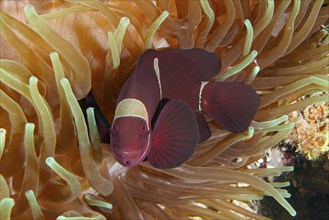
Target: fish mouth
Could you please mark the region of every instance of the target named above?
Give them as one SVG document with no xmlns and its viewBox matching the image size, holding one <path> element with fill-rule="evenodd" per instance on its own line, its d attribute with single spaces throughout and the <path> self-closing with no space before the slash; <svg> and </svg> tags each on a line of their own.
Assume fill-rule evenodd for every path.
<svg viewBox="0 0 329 220">
<path fill-rule="evenodd" d="M 112 148 L 112 152 L 115 159 L 122 165 L 128 167 L 133 167 L 138 165 L 142 163 L 147 156 L 150 150 L 149 140 L 149 136 L 148 138 L 148 142 L 146 146 L 140 144 L 142 143 L 138 142 L 117 142 L 113 143 Z"/>
<path fill-rule="evenodd" d="M 114 152 L 114 156 L 117 161 L 122 165 L 127 167 L 131 167 L 139 165 L 145 159 L 146 155 L 145 155 L 140 151 L 127 152 L 121 151 L 123 152 Z"/>
<path fill-rule="evenodd" d="M 140 158 L 132 157 L 119 157 L 121 158 L 116 157 L 117 161 L 122 165 L 128 167 L 133 167 L 139 165 L 142 161 L 143 163 L 144 157 L 138 157 Z"/>
</svg>

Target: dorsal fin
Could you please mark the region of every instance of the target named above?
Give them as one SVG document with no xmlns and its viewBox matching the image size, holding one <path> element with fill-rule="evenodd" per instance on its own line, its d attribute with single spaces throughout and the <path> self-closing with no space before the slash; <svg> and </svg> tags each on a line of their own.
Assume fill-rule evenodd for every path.
<svg viewBox="0 0 329 220">
<path fill-rule="evenodd" d="M 168 76 L 172 76 L 179 80 L 181 79 L 195 81 L 193 82 L 207 81 L 214 76 L 219 73 L 221 65 L 220 59 L 215 53 L 211 53 L 199 48 L 195 48 L 191 49 L 173 49 L 161 51 L 157 51 L 153 49 L 148 50 L 143 53 L 143 55 L 139 58 L 137 68 L 140 73 L 147 71 L 154 71 L 153 61 L 156 57 L 159 62 L 159 67 L 161 75 L 161 80 L 164 81 Z"/>
</svg>

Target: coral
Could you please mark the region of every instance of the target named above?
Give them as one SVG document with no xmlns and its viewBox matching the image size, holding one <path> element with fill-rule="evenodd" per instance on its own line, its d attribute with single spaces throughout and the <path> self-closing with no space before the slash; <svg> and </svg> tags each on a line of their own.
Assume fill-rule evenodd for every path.
<svg viewBox="0 0 329 220">
<path fill-rule="evenodd" d="M 302 154 L 303 154 L 309 159 L 316 159 L 322 154 L 327 153 L 329 159 L 328 149 L 329 150 L 328 140 L 328 136 L 329 126 L 328 128 L 329 111 L 328 102 L 309 106 L 301 111 L 294 112 L 289 115 L 291 122 L 296 120 L 294 129 L 290 132 L 285 140 L 289 144 L 297 146 L 297 150 Z"/>
<path fill-rule="evenodd" d="M 1 185 L 0 202 L 0 211 L 2 219 L 143 219 L 167 219 L 199 217 L 205 219 L 268 219 L 236 205 L 232 200 L 247 201 L 261 199 L 265 196 L 271 196 L 293 216 L 297 213 L 286 200 L 290 195 L 284 188 L 289 182 L 267 182 L 265 177 L 275 176 L 293 169 L 292 167 L 270 168 L 251 168 L 247 165 L 263 157 L 266 151 L 284 139 L 296 123 L 288 121 L 288 114 L 299 109 L 327 101 L 327 96 L 312 94 L 328 90 L 328 31 L 320 26 L 328 23 L 328 1 L 321 0 L 307 1 L 288 0 L 280 1 L 265 0 L 239 1 L 173 1 L 118 1 L 74 0 L 16 1 L 5 0 L 1 3 L 0 26 L 1 33 L 0 64 L 1 81 L 0 180 Z M 141 53 L 149 48 L 203 48 L 220 56 L 222 60 L 222 69 L 213 80 L 239 80 L 249 84 L 258 92 L 261 104 L 248 130 L 241 134 L 232 134 L 208 120 L 213 134 L 210 139 L 198 146 L 191 159 L 178 168 L 163 170 L 153 168 L 146 162 L 139 166 L 127 169 L 118 164 L 112 156 L 108 145 L 100 143 L 92 109 L 88 110 L 87 123 L 77 101 L 85 97 L 91 89 L 102 110 L 110 122 L 113 118 L 116 98 L 127 77 L 131 74 Z"/>
</svg>

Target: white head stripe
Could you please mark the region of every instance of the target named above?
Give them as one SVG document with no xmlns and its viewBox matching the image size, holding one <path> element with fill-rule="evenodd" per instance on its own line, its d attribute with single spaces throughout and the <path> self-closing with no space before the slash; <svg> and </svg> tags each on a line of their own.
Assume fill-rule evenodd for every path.
<svg viewBox="0 0 329 220">
<path fill-rule="evenodd" d="M 148 118 L 148 114 L 145 105 L 139 100 L 131 98 L 128 98 L 121 101 L 120 101 L 116 108 L 115 113 L 114 119 L 113 122 L 116 118 L 123 117 L 131 116 L 134 117 L 138 117 L 146 120 L 147 123 L 149 123 Z"/>
</svg>

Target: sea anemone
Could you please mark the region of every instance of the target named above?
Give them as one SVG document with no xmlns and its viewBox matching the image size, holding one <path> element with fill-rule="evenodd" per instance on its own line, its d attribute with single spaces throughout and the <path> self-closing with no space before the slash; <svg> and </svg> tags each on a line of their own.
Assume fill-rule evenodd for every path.
<svg viewBox="0 0 329 220">
<path fill-rule="evenodd" d="M 85 0 L 13 1 L 5 0 L 1 3 L 1 61 L 0 66 L 1 80 L 0 179 L 1 188 L 0 199 L 1 219 L 143 219 L 201 218 L 206 219 L 267 219 L 232 202 L 236 200 L 247 203 L 270 195 L 292 215 L 297 214 L 286 200 L 290 195 L 284 188 L 289 182 L 267 182 L 266 177 L 275 176 L 286 171 L 291 171 L 293 167 L 271 168 L 252 168 L 248 166 L 264 156 L 267 150 L 281 141 L 295 125 L 287 120 L 289 113 L 313 104 L 326 102 L 328 97 L 323 94 L 310 96 L 315 93 L 328 91 L 328 80 L 326 75 L 328 70 L 328 1 L 321 0 L 305 1 L 292 0 L 276 1 L 271 0 L 227 1 L 179 1 L 107 1 Z M 260 107 L 247 131 L 241 134 L 233 134 L 220 128 L 214 122 L 208 121 L 213 134 L 207 141 L 199 145 L 190 160 L 178 168 L 161 170 L 153 168 L 146 162 L 134 168 L 124 168 L 116 162 L 109 151 L 108 145 L 100 143 L 92 108 L 87 110 L 87 123 L 77 101 L 84 98 L 91 89 L 108 121 L 112 120 L 117 96 L 126 79 L 132 72 L 139 56 L 148 48 L 194 48 L 203 48 L 220 56 L 222 60 L 222 69 L 213 80 L 239 80 L 251 85 L 260 97 Z"/>
</svg>

